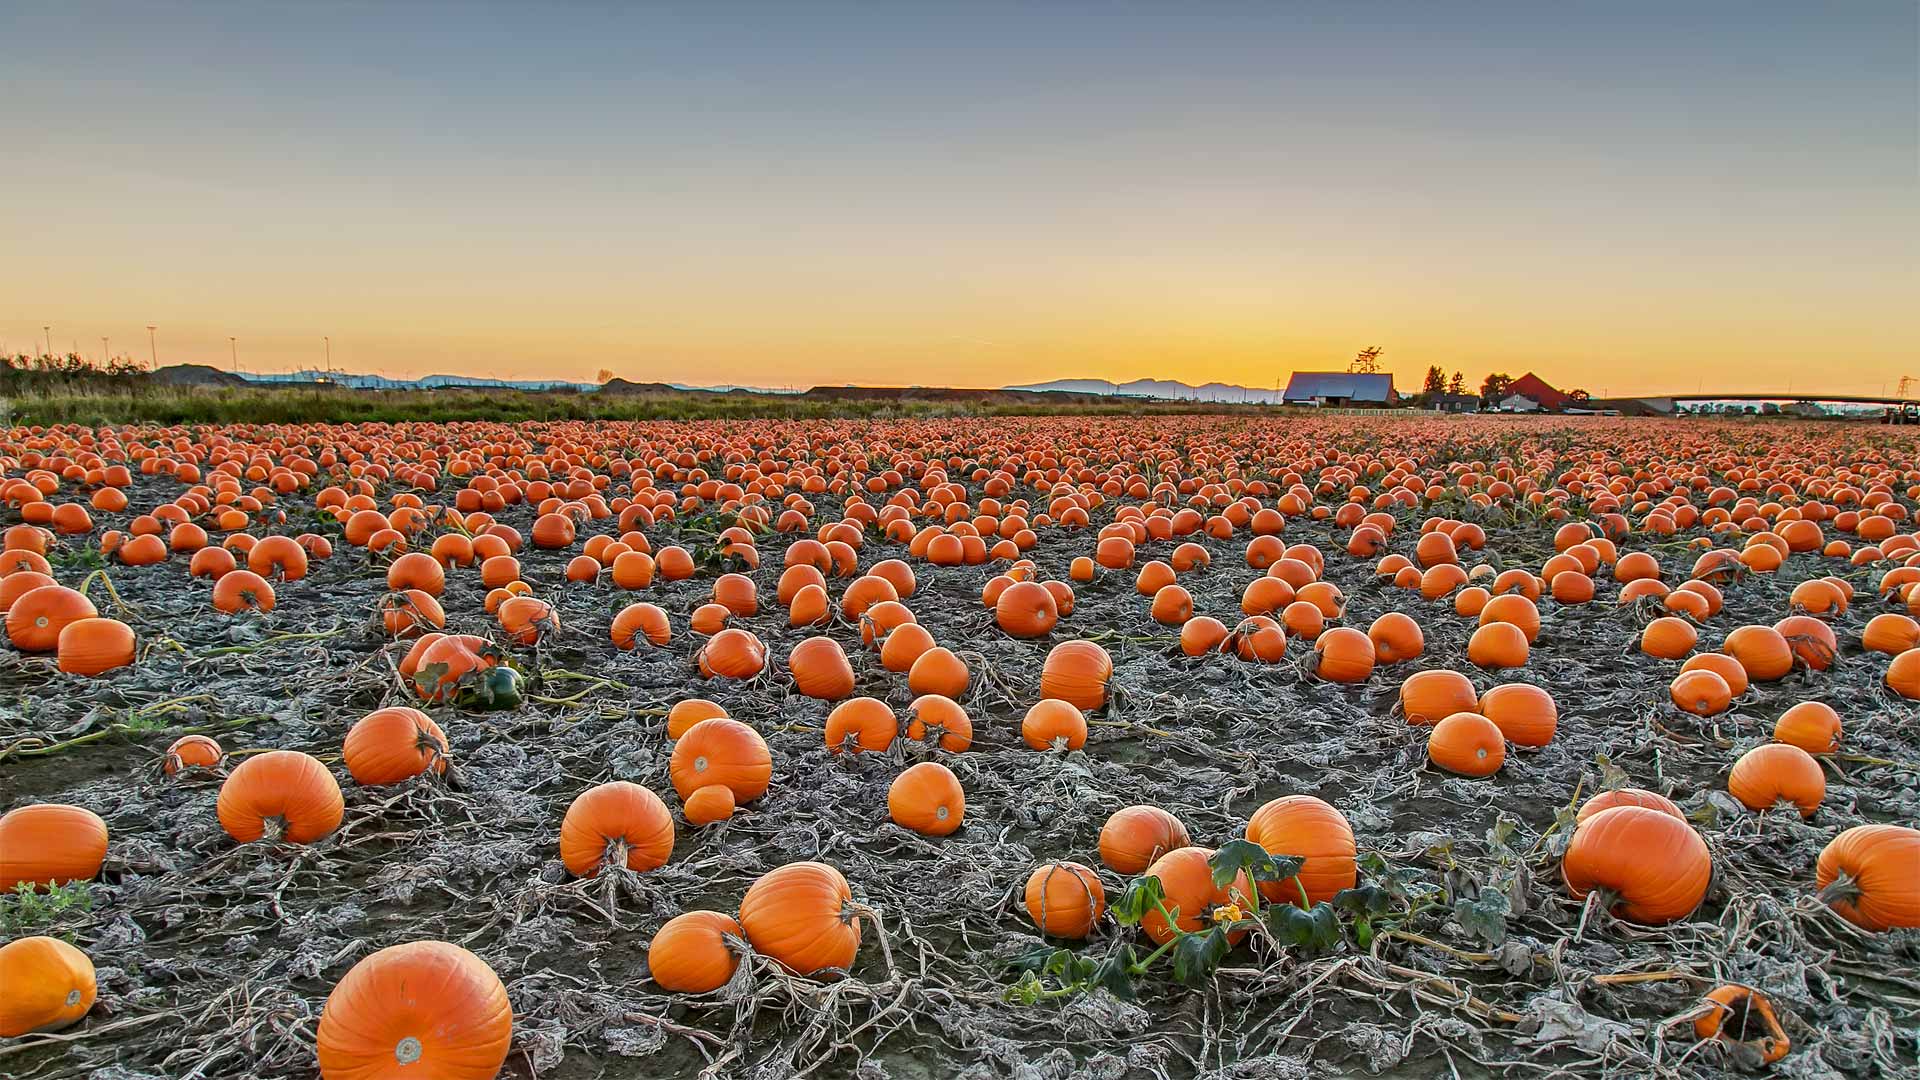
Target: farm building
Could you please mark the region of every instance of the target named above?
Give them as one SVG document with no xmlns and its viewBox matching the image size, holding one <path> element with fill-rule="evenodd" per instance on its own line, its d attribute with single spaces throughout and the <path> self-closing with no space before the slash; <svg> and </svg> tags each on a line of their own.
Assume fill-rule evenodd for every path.
<svg viewBox="0 0 1920 1080">
<path fill-rule="evenodd" d="M 1498 410 L 1506 412 L 1533 412 L 1542 411 L 1542 404 L 1532 397 L 1522 394 L 1511 394 L 1498 403 Z"/>
<path fill-rule="evenodd" d="M 1548 411 L 1556 411 L 1564 407 L 1569 396 L 1530 372 L 1509 383 L 1508 394 L 1522 396 L 1532 400 L 1541 409 Z"/>
<path fill-rule="evenodd" d="M 1390 373 L 1377 374 L 1342 372 L 1293 372 L 1282 397 L 1286 404 L 1310 404 L 1324 406 L 1367 406 L 1392 404 L 1397 398 Z"/>
<path fill-rule="evenodd" d="M 1424 399 L 1425 407 L 1431 411 L 1451 413 L 1471 413 L 1478 412 L 1481 404 L 1479 395 L 1438 393 L 1426 395 Z"/>
</svg>

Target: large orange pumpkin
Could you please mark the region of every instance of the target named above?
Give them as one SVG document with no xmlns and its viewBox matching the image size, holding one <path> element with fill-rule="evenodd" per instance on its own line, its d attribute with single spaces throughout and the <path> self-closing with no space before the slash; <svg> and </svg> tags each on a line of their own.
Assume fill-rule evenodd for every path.
<svg viewBox="0 0 1920 1080">
<path fill-rule="evenodd" d="M 812 977 L 831 969 L 846 971 L 853 967 L 861 939 L 861 928 L 849 886 L 840 871 L 826 863 L 808 861 L 786 864 L 761 876 L 748 889 L 741 903 L 739 921 L 752 947 L 796 974 Z"/>
<path fill-rule="evenodd" d="M 307 754 L 289 750 L 276 750 L 247 757 L 226 777 L 215 806 L 222 828 L 237 842 L 248 843 L 269 835 L 295 843 L 310 843 L 334 832 L 344 817 L 344 800 L 336 780 L 321 762 Z"/>
<path fill-rule="evenodd" d="M 693 724 L 676 742 L 669 761 L 669 773 L 676 791 L 684 801 L 699 788 L 719 783 L 729 788 L 741 806 L 765 794 L 770 782 L 771 760 L 767 745 L 757 732 L 743 723 L 726 717 L 712 717 Z"/>
<path fill-rule="evenodd" d="M 404 706 L 394 706 L 374 711 L 355 723 L 345 738 L 342 759 L 356 782 L 366 786 L 396 784 L 430 770 L 445 773 L 449 751 L 444 733 L 435 721 L 419 710 Z"/>
<path fill-rule="evenodd" d="M 1574 899 L 1584 899 L 1593 891 L 1605 891 L 1613 913 L 1632 922 L 1659 926 L 1690 915 L 1704 899 L 1712 874 L 1711 858 L 1703 840 L 1687 821 L 1657 809 L 1623 804 L 1596 813 L 1577 825 L 1562 862 L 1563 876 Z"/>
<path fill-rule="evenodd" d="M 627 869 L 644 872 L 665 864 L 671 856 L 675 838 L 672 817 L 660 797 L 645 787 L 625 781 L 611 781 L 586 790 L 575 798 L 564 815 L 559 834 L 560 858 L 570 873 L 580 877 L 595 877 L 608 859 L 620 860 Z"/>
<path fill-rule="evenodd" d="M 1850 827 L 1829 842 L 1818 857 L 1815 882 L 1823 900 L 1845 919 L 1867 930 L 1877 932 L 1897 928 L 1920 928 L 1920 841 L 1920 830 L 1898 825 L 1872 824 Z"/>
<path fill-rule="evenodd" d="M 726 985 L 739 965 L 739 956 L 724 940 L 729 936 L 744 939 L 744 932 L 736 920 L 720 912 L 692 911 L 678 915 L 663 925 L 648 945 L 647 960 L 650 977 L 663 989 L 678 993 L 707 993 Z"/>
<path fill-rule="evenodd" d="M 28 1034 L 65 1030 L 80 1021 L 95 1004 L 97 988 L 94 967 L 89 958 L 73 945 L 52 936 L 21 937 L 0 946 L 0 1038 L 12 1038 Z"/>
<path fill-rule="evenodd" d="M 1357 878 L 1355 840 L 1350 826 L 1341 811 L 1311 795 L 1290 795 L 1271 800 L 1255 811 L 1246 828 L 1246 838 L 1264 848 L 1269 854 L 1303 859 L 1298 877 L 1276 882 L 1261 882 L 1258 887 L 1266 900 L 1306 907 L 1332 898 L 1335 893 L 1355 885 Z"/>
<path fill-rule="evenodd" d="M 315 1034 L 321 1080 L 369 1080 L 373 1078 L 432 1077 L 438 1080 L 490 1080 L 501 1071 L 512 1041 L 512 1007 L 502 982 L 484 961 L 459 946 L 442 941 L 416 941 L 384 948 L 357 962 L 329 995 Z"/>
<path fill-rule="evenodd" d="M 63 804 L 29 804 L 0 815 L 0 893 L 12 893 L 20 884 L 43 887 L 95 879 L 102 867 L 108 846 L 108 827 L 98 815 L 82 807 Z"/>
<path fill-rule="evenodd" d="M 1042 666 L 1040 689 L 1043 697 L 1063 700 L 1084 711 L 1097 711 L 1106 703 L 1108 683 L 1114 671 L 1111 658 L 1104 648 L 1095 643 L 1081 639 L 1059 643 L 1049 653 Z"/>
</svg>

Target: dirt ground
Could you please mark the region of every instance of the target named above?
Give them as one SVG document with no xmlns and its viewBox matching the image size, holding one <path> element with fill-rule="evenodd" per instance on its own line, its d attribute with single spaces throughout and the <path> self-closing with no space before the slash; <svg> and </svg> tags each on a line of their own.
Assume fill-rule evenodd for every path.
<svg viewBox="0 0 1920 1080">
<path fill-rule="evenodd" d="M 800 639 L 772 599 L 786 537 L 762 541 L 761 614 L 744 622 L 770 645 L 770 673 L 749 683 L 699 680 L 685 615 L 707 597 L 710 575 L 635 592 L 562 582 L 563 556 L 523 554 L 527 580 L 559 608 L 559 640 L 518 654 L 532 697 L 512 712 L 431 711 L 450 737 L 457 778 L 358 788 L 336 761 L 351 722 L 382 704 L 410 702 L 373 615 L 385 581 L 343 543 L 264 616 L 220 616 L 179 558 L 152 568 L 109 568 L 120 603 L 94 596 L 140 632 L 142 663 L 97 681 L 61 676 L 48 661 L 0 649 L 0 809 L 37 801 L 75 802 L 101 813 L 112 831 L 108 866 L 85 909 L 53 917 L 98 965 L 100 1002 L 86 1022 L 57 1039 L 0 1041 L 0 1074 L 16 1080 L 315 1076 L 313 1029 L 330 988 L 363 955 L 399 941 L 441 937 L 475 951 L 503 977 L 516 1009 L 507 1077 L 628 1077 L 1301 1078 L 1331 1075 L 1717 1077 L 1744 1063 L 1676 1023 L 1712 984 L 1740 981 L 1771 994 L 1795 1048 L 1772 1072 L 1794 1077 L 1920 1077 L 1920 934 L 1862 935 L 1812 899 L 1815 855 L 1839 831 L 1862 822 L 1920 822 L 1920 735 L 1914 707 L 1880 688 L 1885 659 L 1858 651 L 1878 574 L 1807 555 L 1727 589 L 1727 606 L 1700 633 L 1708 649 L 1738 625 L 1781 618 L 1794 583 L 1840 569 L 1863 594 L 1836 626 L 1843 648 L 1835 670 L 1755 686 L 1728 714 L 1706 721 L 1675 710 L 1666 689 L 1678 666 L 1632 649 L 1644 612 L 1615 604 L 1612 580 L 1587 607 L 1542 602 L 1543 629 L 1527 668 L 1498 678 L 1466 664 L 1470 622 L 1376 578 L 1329 524 L 1294 519 L 1285 539 L 1317 543 L 1358 627 L 1389 609 L 1412 613 L 1427 631 L 1427 655 L 1349 687 L 1318 681 L 1296 662 L 1259 666 L 1220 656 L 1188 659 L 1121 572 L 1077 588 L 1077 608 L 1047 640 L 1009 639 L 978 600 L 991 568 L 915 565 L 917 618 L 972 665 L 973 750 L 942 757 L 966 786 L 966 825 L 944 840 L 909 834 L 887 820 L 888 782 L 926 749 L 901 740 L 885 754 L 829 755 L 819 734 L 828 705 L 794 694 L 783 658 Z M 1143 801 L 1170 808 L 1207 847 L 1238 836 L 1263 801 L 1308 792 L 1340 808 L 1417 910 L 1362 949 L 1351 936 L 1325 955 L 1237 950 L 1205 988 L 1146 980 L 1133 1001 L 1095 992 L 1020 1004 L 1009 961 L 1043 947 L 1018 899 L 1035 863 L 1066 858 L 1097 866 L 1096 835 L 1110 812 Z M 615 883 L 570 881 L 557 858 L 556 831 L 569 801 L 594 783 L 628 779 L 671 797 L 663 710 L 686 696 L 710 697 L 766 735 L 775 762 L 772 791 L 721 826 L 681 829 L 669 865 Z M 700 907 L 732 911 L 756 875 L 799 858 L 832 862 L 882 915 L 888 949 L 869 933 L 851 979 L 819 984 L 748 962 L 730 987 L 698 999 L 662 993 L 645 978 L 647 940 L 668 917 Z M 1672 927 L 1648 930 L 1598 915 L 1584 928 L 1557 870 L 1567 807 L 1621 782 L 1668 792 L 1698 824 L 1714 855 L 1716 881 L 1702 910 Z M 163 779 L 159 752 L 184 730 L 213 732 L 230 750 L 297 747 L 335 764 L 348 804 L 340 832 L 313 846 L 232 843 L 214 818 L 218 778 Z M 1480 688 L 1522 680 L 1550 689 L 1562 709 L 1558 738 L 1481 781 L 1448 776 L 1426 764 L 1425 734 L 1393 713 L 1400 680 L 1433 666 L 1466 671 Z M 1845 720 L 1845 753 L 1830 761 L 1827 800 L 1816 816 L 1748 812 L 1724 794 L 1727 768 L 1790 704 L 1826 700 Z M 1031 751 L 1017 732 L 1050 645 L 1073 636 L 1099 640 L 1115 657 L 1115 696 L 1082 752 Z M 1199 611 L 1232 622 L 1250 570 L 1241 539 L 1207 541 L 1213 568 L 1181 576 Z M 1552 547 L 1549 528 L 1458 504 L 1443 511 L 1485 524 L 1490 544 L 1465 560 L 1536 568 Z M 675 619 L 672 645 L 623 654 L 606 637 L 612 613 L 637 598 L 661 603 Z M 829 629 L 854 660 L 859 689 L 904 709 L 911 696 L 843 622 Z M 476 574 L 449 575 L 449 629 L 489 628 Z M 1093 539 L 1050 534 L 1033 553 L 1045 577 L 1061 577 Z M 1504 936 L 1463 926 L 1453 902 L 1505 895 Z M 144 479 L 129 493 L 138 508 L 172 496 L 174 482 Z M 1393 548 L 1409 552 L 1424 513 L 1404 515 Z M 874 538 L 861 564 L 904 555 L 904 546 Z M 1655 550 L 1672 575 L 1693 561 L 1678 545 Z M 1111 926 L 1080 948 L 1101 956 L 1120 944 Z M 498 516 L 527 534 L 533 516 L 523 505 Z M 682 539 L 671 523 L 648 531 L 656 546 Z M 56 575 L 71 585 L 86 570 L 77 554 Z M 816 522 L 839 517 L 839 500 L 821 497 Z"/>
</svg>

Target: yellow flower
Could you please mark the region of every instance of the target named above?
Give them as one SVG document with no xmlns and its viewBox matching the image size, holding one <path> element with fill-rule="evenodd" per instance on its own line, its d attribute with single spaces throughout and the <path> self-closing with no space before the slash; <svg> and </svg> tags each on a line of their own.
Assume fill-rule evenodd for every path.
<svg viewBox="0 0 1920 1080">
<path fill-rule="evenodd" d="M 1244 911 L 1236 904 L 1229 903 L 1215 908 L 1212 917 L 1214 922 L 1218 924 L 1231 923 L 1244 917 Z"/>
</svg>

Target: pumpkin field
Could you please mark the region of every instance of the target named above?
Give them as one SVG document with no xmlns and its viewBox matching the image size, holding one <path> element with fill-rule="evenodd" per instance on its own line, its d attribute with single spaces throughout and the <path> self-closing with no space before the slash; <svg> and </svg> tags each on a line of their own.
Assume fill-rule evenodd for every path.
<svg viewBox="0 0 1920 1080">
<path fill-rule="evenodd" d="M 1245 414 L 1222 416 L 17 427 L 0 433 L 0 813 L 0 1075 L 16 1080 L 716 1077 L 1212 1078 L 1403 1077 L 1920 1076 L 1920 444 L 1909 428 L 1781 421 Z"/>
</svg>

